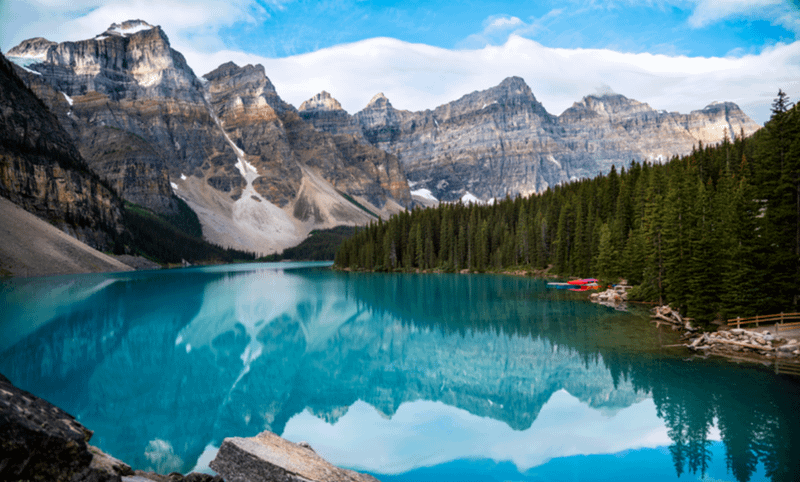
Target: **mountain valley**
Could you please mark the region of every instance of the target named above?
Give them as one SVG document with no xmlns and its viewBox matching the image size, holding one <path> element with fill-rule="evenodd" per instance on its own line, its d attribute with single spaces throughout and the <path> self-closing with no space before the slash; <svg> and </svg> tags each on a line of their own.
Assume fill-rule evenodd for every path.
<svg viewBox="0 0 800 482">
<path fill-rule="evenodd" d="M 690 152 L 698 143 L 709 144 L 755 132 L 759 127 L 732 102 L 715 103 L 689 114 L 667 113 L 620 95 L 587 96 L 558 116 L 548 113 L 522 78 L 512 76 L 495 87 L 469 94 L 432 110 L 412 112 L 395 109 L 383 94 L 377 94 L 363 110 L 351 116 L 331 94 L 323 91 L 296 108 L 282 100 L 262 66 L 227 63 L 198 78 L 180 53 L 172 49 L 162 28 L 136 19 L 111 26 L 96 37 L 78 42 L 55 43 L 42 38 L 27 39 L 6 53 L 22 80 L 48 107 L 90 168 L 123 199 L 168 216 L 178 212 L 181 199 L 198 215 L 204 239 L 219 245 L 260 254 L 275 253 L 299 243 L 313 230 L 341 225 L 362 225 L 407 209 L 460 200 L 486 202 L 510 196 L 533 194 L 563 183 L 608 172 L 612 165 L 623 168 L 632 160 L 660 162 Z"/>
</svg>

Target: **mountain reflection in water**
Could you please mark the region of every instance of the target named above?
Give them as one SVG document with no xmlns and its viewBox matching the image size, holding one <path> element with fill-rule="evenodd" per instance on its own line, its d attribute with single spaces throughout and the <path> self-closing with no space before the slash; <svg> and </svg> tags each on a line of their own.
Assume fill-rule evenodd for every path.
<svg viewBox="0 0 800 482">
<path fill-rule="evenodd" d="M 137 468 L 165 473 L 203 467 L 226 436 L 252 436 L 266 428 L 295 441 L 306 440 L 331 462 L 399 480 L 422 479 L 424 470 L 484 470 L 502 477 L 525 478 L 580 455 L 618 454 L 615 470 L 638 470 L 639 476 L 659 471 L 655 480 L 682 480 L 688 475 L 781 481 L 798 480 L 799 383 L 763 370 L 715 361 L 683 360 L 684 352 L 660 348 L 676 341 L 673 332 L 658 332 L 642 318 L 588 303 L 576 294 L 546 291 L 542 280 L 504 276 L 336 273 L 312 264 L 274 264 L 7 281 L 1 288 L 0 301 L 11 308 L 0 314 L 0 371 L 21 387 L 64 408 L 96 433 L 91 442 Z M 584 457 L 580 480 L 596 480 L 596 467 L 607 462 Z M 667 471 L 655 461 L 670 460 Z"/>
</svg>

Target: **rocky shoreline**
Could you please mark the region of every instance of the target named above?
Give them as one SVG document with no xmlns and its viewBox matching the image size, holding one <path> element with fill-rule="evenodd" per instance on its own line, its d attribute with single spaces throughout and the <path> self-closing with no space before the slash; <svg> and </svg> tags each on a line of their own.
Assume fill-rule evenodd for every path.
<svg viewBox="0 0 800 482">
<path fill-rule="evenodd" d="M 48 402 L 15 386 L 0 373 L 0 481 L 91 482 L 253 482 L 266 480 L 284 482 L 379 482 L 371 476 L 333 466 L 315 453 L 307 443 L 294 444 L 270 432 L 264 432 L 255 437 L 245 438 L 225 438 L 211 466 L 220 476 L 194 472 L 186 475 L 175 472 L 165 475 L 137 470 L 88 443 L 94 433 L 77 421 L 74 417 Z"/>
<path fill-rule="evenodd" d="M 683 317 L 669 306 L 656 306 L 650 310 L 652 319 L 657 327 L 663 324 L 670 326 L 674 331 L 681 331 L 685 343 L 669 346 L 673 347 L 684 347 L 695 353 L 707 356 L 711 355 L 755 361 L 773 361 L 778 359 L 800 364 L 800 340 L 795 336 L 780 336 L 771 331 L 753 330 L 738 328 L 730 328 L 725 325 L 719 327 L 716 331 L 704 332 L 692 325 L 692 319 Z M 627 293 L 629 286 L 619 285 L 603 292 L 590 294 L 590 301 L 617 308 L 624 308 L 627 301 Z"/>
</svg>

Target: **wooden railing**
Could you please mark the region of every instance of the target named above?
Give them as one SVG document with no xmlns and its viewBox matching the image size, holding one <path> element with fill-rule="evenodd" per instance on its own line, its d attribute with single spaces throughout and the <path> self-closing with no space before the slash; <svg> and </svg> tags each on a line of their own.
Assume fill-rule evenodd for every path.
<svg viewBox="0 0 800 482">
<path fill-rule="evenodd" d="M 727 325 L 730 326 L 736 325 L 737 329 L 743 324 L 755 324 L 757 328 L 761 324 L 775 324 L 776 331 L 792 329 L 800 327 L 800 321 L 788 323 L 784 322 L 788 320 L 800 320 L 800 313 L 779 313 L 781 314 L 765 315 L 757 315 L 753 317 L 743 318 L 738 317 L 736 318 L 727 320 Z"/>
<path fill-rule="evenodd" d="M 800 377 L 800 364 L 798 364 L 778 359 L 776 359 L 775 364 L 775 373 L 778 374 L 797 376 Z"/>
</svg>

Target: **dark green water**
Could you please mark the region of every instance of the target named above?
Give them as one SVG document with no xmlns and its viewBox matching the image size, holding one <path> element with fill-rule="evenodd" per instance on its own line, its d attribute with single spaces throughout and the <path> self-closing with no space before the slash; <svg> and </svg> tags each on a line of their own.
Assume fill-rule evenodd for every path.
<svg viewBox="0 0 800 482">
<path fill-rule="evenodd" d="M 691 359 L 685 351 L 661 347 L 677 341 L 671 332 L 658 332 L 645 318 L 585 302 L 585 295 L 546 289 L 543 280 L 491 275 L 415 275 L 335 273 L 314 264 L 282 263 L 5 281 L 0 288 L 0 371 L 17 385 L 60 406 L 96 432 L 91 442 L 136 468 L 161 472 L 203 470 L 226 436 L 252 436 L 267 428 L 293 441 L 307 441 L 320 455 L 339 465 L 370 472 L 383 480 L 481 480 L 582 481 L 619 480 L 800 481 L 800 383 L 766 368 L 734 365 L 727 361 Z"/>
</svg>

